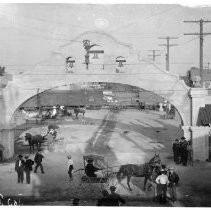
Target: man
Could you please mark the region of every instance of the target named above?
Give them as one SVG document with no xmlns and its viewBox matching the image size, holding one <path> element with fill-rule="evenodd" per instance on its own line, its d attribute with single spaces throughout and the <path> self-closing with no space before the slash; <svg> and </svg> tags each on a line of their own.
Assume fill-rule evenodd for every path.
<svg viewBox="0 0 211 210">
<path fill-rule="evenodd" d="M 188 150 L 187 145 L 188 147 L 188 142 L 187 142 L 185 137 L 181 137 L 180 147 L 181 153 L 181 164 L 182 162 L 183 166 L 187 166 L 188 154 Z"/>
<path fill-rule="evenodd" d="M 156 178 L 156 182 L 159 188 L 159 199 L 160 203 L 166 203 L 166 196 L 167 190 L 167 186 L 169 182 L 168 178 L 166 174 L 168 173 L 162 169 L 161 171 L 161 175 L 160 175 Z"/>
<path fill-rule="evenodd" d="M 153 188 L 153 192 L 154 196 L 153 201 L 157 201 L 159 192 L 158 191 L 159 189 L 157 188 L 156 179 L 160 174 L 160 165 L 158 164 L 156 164 L 154 170 L 152 171 L 151 180 L 151 185 Z"/>
<path fill-rule="evenodd" d="M 93 161 L 94 160 L 90 159 L 89 158 L 88 163 L 85 168 L 85 172 L 88 177 L 96 177 L 98 176 L 94 173 L 99 170 L 101 170 L 93 165 Z"/>
<path fill-rule="evenodd" d="M 102 193 L 103 197 L 102 198 L 98 200 L 97 205 L 98 206 L 111 206 L 110 199 L 109 198 L 109 194 L 107 190 L 102 190 Z"/>
<path fill-rule="evenodd" d="M 174 142 L 172 147 L 174 156 L 174 162 L 177 164 L 179 164 L 180 148 L 180 144 L 178 139 L 176 139 L 175 142 Z"/>
<path fill-rule="evenodd" d="M 37 173 L 37 169 L 39 166 L 43 175 L 44 173 L 44 172 L 42 164 L 42 159 L 45 157 L 40 153 L 42 152 L 38 151 L 35 156 L 34 161 L 36 164 L 35 168 L 34 173 Z"/>
<path fill-rule="evenodd" d="M 179 177 L 177 173 L 175 172 L 173 167 L 170 167 L 169 169 L 169 173 L 168 177 L 169 181 L 169 185 L 168 185 L 169 187 L 171 200 L 174 202 L 177 200 L 176 189 L 176 187 L 179 181 Z"/>
<path fill-rule="evenodd" d="M 24 163 L 25 165 L 23 158 L 23 156 L 21 155 L 18 156 L 19 159 L 16 161 L 15 166 L 15 171 L 17 172 L 18 176 L 18 183 L 23 183 L 24 177 Z"/>
<path fill-rule="evenodd" d="M 66 158 L 68 158 L 68 164 L 67 162 L 68 166 L 68 172 L 70 180 L 72 180 L 72 176 L 73 164 L 73 160 L 72 160 L 70 155 Z"/>
<path fill-rule="evenodd" d="M 111 186 L 110 189 L 111 193 L 108 198 L 109 198 L 110 205 L 113 206 L 120 206 L 120 202 L 122 204 L 125 204 L 126 203 L 124 199 L 118 194 L 114 191 L 116 191 L 116 187 L 115 186 Z"/>
<path fill-rule="evenodd" d="M 32 170 L 32 165 L 34 165 L 34 161 L 31 160 L 31 158 L 30 160 L 28 156 L 25 156 L 25 167 L 24 167 L 26 175 L 26 183 L 29 184 L 30 184 L 30 174 Z"/>
</svg>

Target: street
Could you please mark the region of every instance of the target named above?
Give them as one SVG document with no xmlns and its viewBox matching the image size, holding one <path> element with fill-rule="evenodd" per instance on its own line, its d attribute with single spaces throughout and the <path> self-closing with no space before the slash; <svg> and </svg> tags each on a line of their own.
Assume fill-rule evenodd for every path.
<svg viewBox="0 0 211 210">
<path fill-rule="evenodd" d="M 23 206 L 25 197 L 29 198 L 31 203 L 46 205 L 61 205 L 65 204 L 70 205 L 70 199 L 74 197 L 78 197 L 85 201 L 84 205 L 95 205 L 96 201 L 100 194 L 101 184 L 91 184 L 83 183 L 80 185 L 80 173 L 73 173 L 73 181 L 70 181 L 67 173 L 67 154 L 71 154 L 74 164 L 74 172 L 83 167 L 83 155 L 91 153 L 100 154 L 104 156 L 109 166 L 112 170 L 117 171 L 120 165 L 131 163 L 136 164 L 147 163 L 153 156 L 155 152 L 159 154 L 163 163 L 169 166 L 174 166 L 176 171 L 180 177 L 180 185 L 178 188 L 178 201 L 174 203 L 169 202 L 166 206 L 203 206 L 204 201 L 209 206 L 209 196 L 211 187 L 204 188 L 204 186 L 211 186 L 211 181 L 206 178 L 202 170 L 206 170 L 206 177 L 211 173 L 211 163 L 194 163 L 194 167 L 176 166 L 173 162 L 172 144 L 174 139 L 183 136 L 179 128 L 180 123 L 180 119 L 166 120 L 162 118 L 163 112 L 150 111 L 126 110 L 115 113 L 108 110 L 87 110 L 84 120 L 80 114 L 79 119 L 69 118 L 61 122 L 57 122 L 59 126 L 57 141 L 54 146 L 53 150 L 50 151 L 43 147 L 43 151 L 44 159 L 43 163 L 45 174 L 41 174 L 39 170 L 37 174 L 32 173 L 32 180 L 30 185 L 22 184 L 17 184 L 17 176 L 14 170 L 14 161 L 1 164 L 0 186 L 2 195 L 16 196 L 20 193 L 23 198 Z M 143 184 L 144 178 L 133 177 L 131 185 L 132 191 L 129 191 L 125 179 L 117 188 L 117 192 L 128 200 L 128 205 L 134 205 L 134 202 L 141 206 L 160 206 L 159 204 L 152 201 L 153 195 L 152 191 L 143 191 Z M 21 134 L 21 138 L 15 143 L 16 151 L 16 157 L 19 152 L 24 155 L 29 153 L 29 147 L 23 138 L 26 132 L 34 134 L 45 132 L 47 125 L 29 129 Z M 195 177 L 205 177 L 200 181 Z M 33 159 L 34 155 L 29 156 Z M 26 199 L 25 204 L 28 204 Z"/>
</svg>

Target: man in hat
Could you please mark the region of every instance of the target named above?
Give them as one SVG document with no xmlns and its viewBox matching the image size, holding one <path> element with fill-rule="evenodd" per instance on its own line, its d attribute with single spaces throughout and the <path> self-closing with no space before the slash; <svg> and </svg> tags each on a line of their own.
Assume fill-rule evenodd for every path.
<svg viewBox="0 0 211 210">
<path fill-rule="evenodd" d="M 102 196 L 104 196 L 100 199 L 98 199 L 97 206 L 111 206 L 110 199 L 109 198 L 109 194 L 107 190 L 102 190 Z"/>
<path fill-rule="evenodd" d="M 44 173 L 44 172 L 42 164 L 42 160 L 44 157 L 41 153 L 40 149 L 36 154 L 34 160 L 34 161 L 36 164 L 34 171 L 34 173 L 37 173 L 37 169 L 39 166 L 43 175 Z"/>
<path fill-rule="evenodd" d="M 33 161 L 28 157 L 30 156 L 25 156 L 25 167 L 24 167 L 26 175 L 26 183 L 29 184 L 30 184 L 30 174 L 32 170 L 32 165 L 34 165 L 34 161 Z"/>
<path fill-rule="evenodd" d="M 180 148 L 180 144 L 178 139 L 175 139 L 175 142 L 174 142 L 172 147 L 174 156 L 174 162 L 177 164 L 179 164 Z"/>
<path fill-rule="evenodd" d="M 15 164 L 15 171 L 17 172 L 18 176 L 18 183 L 23 183 L 24 177 L 24 167 L 25 161 L 24 163 L 23 157 L 24 156 L 20 155 L 19 154 L 18 159 Z"/>
<path fill-rule="evenodd" d="M 175 172 L 173 167 L 170 167 L 169 169 L 169 173 L 168 177 L 169 181 L 169 185 L 167 186 L 169 186 L 170 196 L 172 201 L 175 202 L 177 198 L 176 190 L 176 186 L 177 186 L 179 181 L 179 177 L 177 173 Z"/>
<path fill-rule="evenodd" d="M 93 161 L 94 160 L 90 159 L 89 158 L 88 163 L 85 168 L 85 172 L 88 177 L 96 177 L 98 176 L 94 173 L 99 170 L 102 170 L 98 168 L 93 165 Z"/>
<path fill-rule="evenodd" d="M 116 187 L 115 186 L 111 186 L 110 188 L 110 192 L 111 192 L 109 196 L 108 195 L 110 206 L 120 206 L 120 204 L 124 204 L 126 203 L 124 199 L 118 194 L 114 191 L 116 191 Z"/>
<path fill-rule="evenodd" d="M 156 178 L 156 182 L 158 186 L 159 190 L 159 195 L 158 195 L 160 203 L 166 203 L 166 196 L 167 190 L 167 186 L 169 182 L 167 175 L 166 176 L 167 172 L 165 170 L 161 169 L 161 175 L 160 175 Z"/>
<path fill-rule="evenodd" d="M 185 137 L 181 137 L 180 145 L 181 157 L 181 164 L 182 162 L 183 166 L 187 166 L 188 154 L 188 150 L 187 145 L 188 147 L 188 142 L 187 142 Z"/>
</svg>

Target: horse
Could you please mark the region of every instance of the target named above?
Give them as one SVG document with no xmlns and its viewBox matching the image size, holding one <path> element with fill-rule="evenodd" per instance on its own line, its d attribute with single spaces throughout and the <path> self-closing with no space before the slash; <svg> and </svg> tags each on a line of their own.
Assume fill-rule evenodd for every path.
<svg viewBox="0 0 211 210">
<path fill-rule="evenodd" d="M 33 154 L 34 152 L 34 145 L 38 146 L 37 147 L 37 151 L 41 146 L 41 145 L 44 141 L 45 140 L 45 136 L 39 135 L 40 134 L 33 136 L 32 134 L 28 133 L 26 133 L 25 136 L 25 141 L 28 141 L 30 148 L 30 152 L 31 154 L 31 149 L 33 149 Z"/>
<path fill-rule="evenodd" d="M 74 108 L 74 112 L 76 116 L 76 118 L 78 118 L 78 114 L 81 113 L 83 114 L 83 118 L 86 111 L 86 107 L 81 107 L 83 108 L 77 107 L 79 108 Z"/>
<path fill-rule="evenodd" d="M 117 173 L 117 177 L 118 183 L 122 183 L 121 182 L 123 178 L 127 177 L 127 184 L 130 191 L 132 191 L 131 187 L 130 186 L 130 181 L 132 176 L 137 177 L 143 177 L 145 178 L 144 183 L 144 190 L 146 190 L 146 184 L 148 180 L 151 180 L 151 176 L 154 168 L 158 165 L 161 166 L 161 160 L 159 154 L 155 154 L 153 158 L 147 163 L 139 165 L 131 164 L 121 165 L 118 172 Z"/>
<path fill-rule="evenodd" d="M 38 118 L 39 116 L 39 112 L 37 111 L 25 111 L 23 107 L 20 108 L 22 114 L 24 115 L 25 119 L 30 120 L 28 119 L 34 118 Z"/>
</svg>

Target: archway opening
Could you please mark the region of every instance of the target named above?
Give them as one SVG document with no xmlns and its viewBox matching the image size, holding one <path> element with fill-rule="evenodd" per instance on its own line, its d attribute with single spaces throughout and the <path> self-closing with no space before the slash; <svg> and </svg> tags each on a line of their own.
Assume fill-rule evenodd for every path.
<svg viewBox="0 0 211 210">
<path fill-rule="evenodd" d="M 51 177 L 51 182 L 48 182 L 42 191 L 48 192 L 48 188 L 52 183 L 57 183 L 58 177 L 63 179 L 65 175 L 59 172 L 65 171 L 64 161 L 67 155 L 71 154 L 74 161 L 75 170 L 83 167 L 83 155 L 92 153 L 101 155 L 105 157 L 107 161 L 107 166 L 112 170 L 117 170 L 120 165 L 128 163 L 139 164 L 145 163 L 149 161 L 155 153 L 159 153 L 163 163 L 168 165 L 173 162 L 172 141 L 176 138 L 180 138 L 183 134 L 181 128 L 182 120 L 179 113 L 173 105 L 169 108 L 169 102 L 165 99 L 146 90 L 130 85 L 114 83 L 86 83 L 75 85 L 63 86 L 47 90 L 32 97 L 19 106 L 13 117 L 17 121 L 16 133 L 15 152 L 19 154 L 29 154 L 29 147 L 24 137 L 27 132 L 33 135 L 40 134 L 44 135 L 47 131 L 50 124 L 54 124 L 58 126 L 56 138 L 52 140 L 50 145 L 48 141 L 42 145 L 41 149 L 46 157 L 46 170 L 53 165 L 55 169 L 51 169 L 57 176 Z M 67 111 L 64 115 L 58 113 L 57 117 L 53 118 L 53 107 L 59 105 L 58 110 L 62 106 L 66 107 Z M 138 183 L 133 182 L 132 186 L 140 192 L 143 187 L 143 179 Z M 82 108 L 86 107 L 85 116 L 81 112 L 76 118 L 75 108 Z M 45 116 L 48 109 L 51 111 L 51 117 L 43 119 L 39 116 Z M 37 122 L 33 117 L 30 119 L 30 114 L 37 113 L 38 118 Z M 21 108 L 29 115 L 23 116 Z M 62 184 L 61 189 L 66 188 Z M 17 123 L 18 120 L 24 123 Z M 31 157 L 35 157 L 32 152 Z"/>
</svg>

